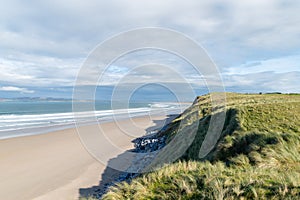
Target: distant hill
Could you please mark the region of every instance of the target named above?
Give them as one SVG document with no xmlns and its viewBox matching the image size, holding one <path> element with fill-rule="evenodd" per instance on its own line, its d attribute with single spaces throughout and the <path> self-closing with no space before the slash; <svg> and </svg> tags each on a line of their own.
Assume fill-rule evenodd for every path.
<svg viewBox="0 0 300 200">
<path fill-rule="evenodd" d="M 141 175 L 129 183 L 123 182 L 114 187 L 105 195 L 103 199 L 232 199 L 300 199 L 300 94 L 246 94 L 226 93 L 226 120 L 221 136 L 214 148 L 205 158 L 199 159 L 199 150 L 207 132 L 212 115 L 218 115 L 218 111 L 213 113 L 209 95 L 199 96 L 191 107 L 189 108 L 171 123 L 159 135 L 168 137 L 167 141 L 171 141 L 177 133 L 179 125 L 182 120 L 189 119 L 185 126 L 191 126 L 195 121 L 199 123 L 198 130 L 193 142 L 186 152 L 179 160 L 156 171 Z M 190 132 L 183 133 L 188 137 Z M 195 118 L 194 112 L 198 113 Z"/>
</svg>

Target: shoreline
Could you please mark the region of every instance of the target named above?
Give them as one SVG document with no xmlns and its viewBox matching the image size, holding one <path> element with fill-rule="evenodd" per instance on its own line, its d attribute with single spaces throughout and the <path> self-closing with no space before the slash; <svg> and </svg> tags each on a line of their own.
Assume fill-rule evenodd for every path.
<svg viewBox="0 0 300 200">
<path fill-rule="evenodd" d="M 112 115 L 103 117 L 105 118 L 100 118 L 96 121 L 88 121 L 76 123 L 75 122 L 71 122 L 63 124 L 57 124 L 31 127 L 23 128 L 15 130 L 0 131 L 0 141 L 3 140 L 12 138 L 23 137 L 34 135 L 46 134 L 48 133 L 65 130 L 74 128 L 78 127 L 87 126 L 98 124 L 108 123 L 112 122 L 116 119 L 117 120 L 125 120 L 129 118 L 129 117 L 133 118 L 137 118 L 142 117 L 149 115 L 149 111 L 145 112 L 132 113 L 128 112 L 127 114 L 117 114 L 116 116 Z M 160 110 L 155 110 L 151 112 L 151 115 L 156 116 L 175 114 L 181 113 L 186 107 L 187 106 L 183 106 L 180 108 L 174 108 L 166 110 L 164 111 L 167 113 L 164 113 Z"/>
<path fill-rule="evenodd" d="M 4 139 L 0 140 L 0 157 L 1 161 L 0 170 L 0 199 L 12 200 L 17 199 L 78 199 L 80 189 L 93 187 L 98 185 L 106 166 L 99 162 L 86 151 L 77 134 L 76 128 L 70 128 L 68 129 L 42 134 Z M 140 128 L 133 130 L 134 137 L 120 137 L 123 133 L 114 122 L 107 122 L 102 124 L 105 129 L 110 131 L 110 136 L 117 138 L 117 145 L 125 151 L 133 148 L 132 140 L 137 137 L 145 135 L 148 128 L 163 125 L 158 123 L 167 118 L 166 115 L 161 115 L 150 118 L 146 116 L 129 119 L 118 119 L 118 123 L 127 125 L 130 119 Z M 93 130 L 97 125 L 84 126 L 86 130 Z M 111 155 L 112 159 L 119 155 Z"/>
</svg>

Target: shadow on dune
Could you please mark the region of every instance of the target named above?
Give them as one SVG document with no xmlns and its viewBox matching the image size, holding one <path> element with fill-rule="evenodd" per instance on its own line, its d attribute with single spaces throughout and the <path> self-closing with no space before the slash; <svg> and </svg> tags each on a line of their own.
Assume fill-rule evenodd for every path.
<svg viewBox="0 0 300 200">
<path fill-rule="evenodd" d="M 121 154 L 114 158 L 110 159 L 106 168 L 102 174 L 101 179 L 98 185 L 93 186 L 89 188 L 81 188 L 79 189 L 79 193 L 80 197 L 88 197 L 93 196 L 97 198 L 100 198 L 106 191 L 108 187 L 125 180 L 130 180 L 130 178 L 135 176 L 137 174 L 133 174 L 120 171 L 107 166 L 113 166 L 111 165 L 113 162 L 113 165 L 118 164 L 122 165 L 123 160 L 124 162 L 125 153 Z M 153 131 L 160 130 L 162 129 L 174 119 L 179 115 L 167 115 L 165 119 L 161 120 L 152 120 L 155 125 L 147 128 L 144 130 L 148 133 L 150 133 Z M 133 151 L 134 149 L 130 150 L 128 151 Z"/>
</svg>

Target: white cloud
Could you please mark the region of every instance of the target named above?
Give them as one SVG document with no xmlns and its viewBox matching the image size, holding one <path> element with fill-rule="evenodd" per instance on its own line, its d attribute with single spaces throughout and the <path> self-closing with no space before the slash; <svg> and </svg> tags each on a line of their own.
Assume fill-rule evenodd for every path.
<svg viewBox="0 0 300 200">
<path fill-rule="evenodd" d="M 193 38 L 207 49 L 210 55 L 220 67 L 227 85 L 249 87 L 259 82 L 261 86 L 268 88 L 300 88 L 299 83 L 294 81 L 296 77 L 291 72 L 299 72 L 300 55 L 298 56 L 300 43 L 299 37 L 300 29 L 300 1 L 284 0 L 249 0 L 241 1 L 231 0 L 201 1 L 195 0 L 177 1 L 167 0 L 163 1 L 159 0 L 146 1 L 134 0 L 90 1 L 86 2 L 70 0 L 65 1 L 53 0 L 25 2 L 18 0 L 5 1 L 0 8 L 0 83 L 4 85 L 17 85 L 21 88 L 25 86 L 61 86 L 73 84 L 82 61 L 96 45 L 114 34 L 134 28 L 145 26 L 155 26 L 171 28 L 182 32 Z M 184 75 L 189 81 L 197 83 L 199 77 L 183 63 L 171 57 L 165 57 L 161 53 L 156 61 L 160 64 L 170 65 Z M 140 64 L 138 54 L 134 59 L 119 62 L 115 64 L 120 68 L 111 68 L 106 77 L 106 84 L 112 84 L 126 73 L 126 68 Z M 143 78 L 152 78 L 148 71 L 141 71 L 138 76 L 132 77 L 134 81 Z M 144 55 L 142 59 L 146 64 L 153 61 L 151 55 Z M 97 69 L 93 69 L 88 75 L 97 75 Z M 161 77 L 169 80 L 173 77 L 164 77 L 163 70 Z M 274 84 L 274 77 L 276 77 L 279 84 Z M 283 75 L 280 79 L 279 74 Z"/>
<path fill-rule="evenodd" d="M 290 72 L 296 72 L 296 71 L 300 72 L 300 54 L 296 55 L 282 57 L 274 58 L 266 60 L 256 60 L 242 64 L 237 66 L 225 68 L 224 70 L 224 74 L 229 75 L 236 75 L 256 73 L 265 72 L 285 73 Z"/>
<path fill-rule="evenodd" d="M 15 92 L 26 93 L 30 94 L 35 92 L 36 91 L 30 90 L 26 89 L 28 88 L 23 88 L 11 86 L 2 86 L 4 87 L 0 87 L 0 91 Z"/>
<path fill-rule="evenodd" d="M 29 55 L 19 54 L 17 57 L 13 56 L 6 58 L 0 58 L 0 83 L 5 84 L 23 85 L 32 86 L 66 86 L 73 85 L 75 79 L 79 68 L 81 63 L 83 59 L 62 59 L 50 57 L 42 56 L 33 56 Z"/>
<path fill-rule="evenodd" d="M 225 86 L 230 88 L 231 87 L 239 88 L 241 90 L 262 91 L 276 91 L 289 93 L 290 92 L 300 92 L 300 87 L 299 83 L 300 77 L 300 56 L 298 53 L 297 55 L 287 56 L 265 60 L 259 60 L 248 62 L 244 64 L 224 69 L 224 72 L 222 73 Z"/>
<path fill-rule="evenodd" d="M 246 74 L 228 75 L 224 75 L 223 78 L 225 86 L 228 89 L 233 88 L 239 91 L 258 92 L 262 91 L 263 92 L 272 92 L 277 91 L 275 92 L 292 93 L 300 93 L 299 84 L 300 76 L 300 72 L 288 72 L 284 73 L 264 72 L 259 73 Z"/>
</svg>

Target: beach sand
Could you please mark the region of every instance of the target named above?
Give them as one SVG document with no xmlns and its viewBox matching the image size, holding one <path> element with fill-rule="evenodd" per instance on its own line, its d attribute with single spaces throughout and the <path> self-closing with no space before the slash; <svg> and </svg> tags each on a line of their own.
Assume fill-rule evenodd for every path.
<svg viewBox="0 0 300 200">
<path fill-rule="evenodd" d="M 102 174 L 106 167 L 90 155 L 81 143 L 75 128 L 43 134 L 0 140 L 0 199 L 10 200 L 19 199 L 25 200 L 30 199 L 60 199 L 64 200 L 73 199 L 79 199 L 79 188 L 88 188 L 99 184 Z M 162 125 L 167 116 L 156 116 L 151 118 L 147 117 L 132 118 L 136 127 L 132 127 L 132 121 L 124 120 L 118 121 L 123 128 L 127 126 L 126 131 L 131 132 L 133 136 L 129 137 L 128 135 L 124 134 L 117 124 L 112 122 L 103 124 L 103 128 L 116 142 L 119 148 L 126 150 L 134 147 L 131 141 L 134 137 L 143 135 L 150 127 L 155 128 Z M 84 131 L 95 130 L 96 125 L 90 125 L 83 128 Z M 112 158 L 118 155 L 111 155 Z"/>
</svg>

